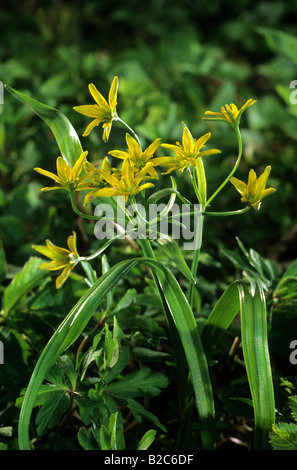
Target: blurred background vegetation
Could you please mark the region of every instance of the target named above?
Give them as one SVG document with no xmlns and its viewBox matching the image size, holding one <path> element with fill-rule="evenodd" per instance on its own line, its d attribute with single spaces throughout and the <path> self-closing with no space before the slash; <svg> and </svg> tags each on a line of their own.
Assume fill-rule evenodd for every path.
<svg viewBox="0 0 297 470">
<path fill-rule="evenodd" d="M 186 122 L 195 138 L 211 130 L 211 146 L 222 150 L 222 154 L 204 158 L 210 194 L 220 184 L 231 169 L 237 156 L 237 144 L 234 132 L 226 124 L 201 121 L 206 109 L 219 110 L 221 105 L 233 102 L 239 107 L 250 98 L 259 101 L 244 114 L 241 124 L 244 146 L 243 158 L 236 176 L 246 181 L 250 167 L 260 174 L 267 165 L 273 166 L 268 184 L 278 190 L 275 194 L 264 200 L 260 212 L 251 211 L 239 217 L 210 218 L 205 225 L 200 281 L 201 297 L 211 304 L 224 286 L 234 278 L 234 266 L 225 255 L 227 250 L 237 250 L 236 235 L 249 248 L 285 267 L 296 258 L 297 223 L 297 156 L 296 147 L 297 125 L 297 105 L 290 101 L 292 81 L 297 80 L 297 2 L 239 0 L 235 3 L 224 0 L 194 0 L 108 1 L 14 0 L 0 7 L 0 81 L 65 113 L 80 136 L 90 121 L 74 111 L 73 106 L 92 103 L 87 84 L 93 82 L 106 97 L 112 79 L 116 74 L 119 78 L 119 115 L 137 131 L 146 145 L 159 136 L 168 143 L 181 139 L 182 131 L 181 121 Z M 61 192 L 41 193 L 40 188 L 49 182 L 32 170 L 37 166 L 54 172 L 58 149 L 53 136 L 45 123 L 9 94 L 4 93 L 4 104 L 0 106 L 0 240 L 5 250 L 0 249 L 0 277 L 6 286 L 31 255 L 37 255 L 31 248 L 32 243 L 43 244 L 48 237 L 57 245 L 65 246 L 68 235 L 75 229 L 78 234 L 79 252 L 83 254 L 96 246 L 92 223 L 78 220 L 72 212 L 67 195 Z M 101 161 L 109 150 L 125 147 L 125 129 L 115 124 L 108 144 L 102 143 L 100 127 L 81 141 L 92 162 Z M 242 207 L 237 193 L 230 184 L 213 203 L 212 210 L 235 210 Z M 66 286 L 63 295 L 58 293 L 54 302 L 65 309 L 73 304 L 73 291 Z M 18 396 L 19 387 L 27 384 L 16 359 L 15 381 L 19 384 L 10 401 Z M 184 175 L 175 174 L 181 191 L 190 199 L 191 188 Z M 121 256 L 120 248 L 112 248 L 108 254 L 111 265 Z M 166 177 L 158 180 L 157 187 L 170 184 Z M 286 332 L 283 352 L 288 356 L 288 337 Z M 4 255 L 7 263 L 7 273 L 3 268 Z"/>
</svg>

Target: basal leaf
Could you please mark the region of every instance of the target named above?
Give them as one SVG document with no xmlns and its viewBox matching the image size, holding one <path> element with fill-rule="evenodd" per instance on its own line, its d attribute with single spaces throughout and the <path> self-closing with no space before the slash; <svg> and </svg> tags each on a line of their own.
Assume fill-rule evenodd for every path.
<svg viewBox="0 0 297 470">
<path fill-rule="evenodd" d="M 72 167 L 83 151 L 80 141 L 74 128 L 66 116 L 60 111 L 36 100 L 6 85 L 5 87 L 10 93 L 27 106 L 37 115 L 46 122 L 52 131 L 55 137 L 62 156 L 68 163 Z"/>
</svg>

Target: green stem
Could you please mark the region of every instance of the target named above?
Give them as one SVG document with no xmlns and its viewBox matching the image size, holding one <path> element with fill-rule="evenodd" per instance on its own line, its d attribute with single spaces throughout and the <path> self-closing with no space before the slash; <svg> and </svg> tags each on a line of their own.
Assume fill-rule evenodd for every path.
<svg viewBox="0 0 297 470">
<path fill-rule="evenodd" d="M 211 202 L 224 187 L 229 181 L 237 169 L 241 159 L 242 155 L 242 139 L 240 131 L 238 125 L 235 129 L 238 141 L 238 148 L 239 146 L 237 160 L 232 170 L 228 176 L 207 201 L 205 207 L 208 206 Z"/>
<path fill-rule="evenodd" d="M 154 273 L 152 273 L 167 319 L 175 357 L 179 388 L 179 406 L 181 417 L 181 426 L 183 429 L 179 431 L 178 442 L 184 447 L 182 436 L 187 441 L 186 434 L 188 429 L 193 400 L 192 397 L 193 389 L 188 386 L 190 377 L 185 367 L 184 356 L 184 348 L 181 341 L 180 333 L 176 325 L 168 308 L 163 292 L 166 292 L 166 284 L 162 286 L 162 284 Z M 202 449 L 209 450 L 214 448 L 214 437 L 213 433 L 214 423 L 214 417 L 212 396 L 205 390 L 201 390 L 201 394 L 206 403 L 205 408 L 197 401 L 197 406 L 201 414 L 201 425 L 202 423 L 201 435 Z M 150 242 L 148 239 L 139 239 L 139 243 L 143 251 L 144 256 L 148 258 L 155 259 L 155 255 Z M 201 374 L 205 373 L 208 378 L 207 364 L 204 370 L 203 361 L 204 353 L 201 348 L 199 356 L 201 363 Z M 202 347 L 202 344 L 196 342 L 196 348 Z M 207 384 L 209 379 L 205 380 L 203 384 L 207 389 Z M 185 321 L 185 329 L 187 326 Z"/>
<path fill-rule="evenodd" d="M 92 215 L 85 214 L 78 209 L 75 202 L 74 196 L 74 192 L 72 191 L 68 194 L 70 194 L 70 197 L 72 208 L 76 214 L 83 218 L 91 220 L 100 220 L 101 217 L 97 217 Z"/>
<path fill-rule="evenodd" d="M 191 273 L 192 273 L 194 280 L 196 277 L 198 268 L 200 253 L 200 247 L 194 250 L 194 251 L 191 268 Z M 192 281 L 189 286 L 187 296 L 189 302 L 192 308 L 193 304 L 194 288 L 194 284 Z M 202 227 L 201 228 L 201 232 L 203 232 L 203 227 L 204 217 L 202 217 L 201 220 Z"/>
<path fill-rule="evenodd" d="M 203 215 L 218 216 L 229 216 L 240 215 L 244 213 L 249 211 L 251 208 L 250 206 L 246 206 L 245 208 L 235 211 L 217 212 L 203 212 Z"/>
<path fill-rule="evenodd" d="M 141 144 L 140 140 L 138 136 L 132 128 L 124 121 L 118 116 L 115 119 L 114 117 L 114 121 L 118 121 L 124 125 L 134 136 L 138 143 L 141 149 Z"/>
</svg>

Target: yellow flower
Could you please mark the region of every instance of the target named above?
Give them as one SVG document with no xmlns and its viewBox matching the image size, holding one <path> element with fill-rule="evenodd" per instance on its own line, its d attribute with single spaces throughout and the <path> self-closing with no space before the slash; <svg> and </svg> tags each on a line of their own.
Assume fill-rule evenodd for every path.
<svg viewBox="0 0 297 470">
<path fill-rule="evenodd" d="M 135 139 L 128 133 L 126 133 L 126 140 L 128 148 L 127 151 L 122 151 L 118 150 L 110 151 L 109 154 L 117 158 L 124 159 L 128 158 L 130 165 L 136 169 L 136 170 L 140 170 L 145 167 L 148 162 L 152 162 L 153 166 L 150 167 L 148 172 L 152 178 L 156 178 L 158 177 L 157 173 L 154 168 L 156 159 L 152 158 L 155 152 L 159 146 L 162 139 L 158 138 L 148 146 L 146 150 L 142 151 L 140 146 L 136 139 Z"/>
<path fill-rule="evenodd" d="M 191 134 L 188 128 L 184 126 L 182 141 L 182 145 L 178 142 L 176 142 L 176 145 L 166 144 L 161 144 L 161 146 L 175 152 L 176 155 L 173 157 L 160 157 L 154 159 L 154 164 L 169 167 L 168 171 L 165 174 L 169 173 L 177 169 L 181 172 L 190 165 L 195 166 L 197 165 L 197 160 L 198 158 L 214 154 L 221 153 L 218 149 L 213 149 L 201 151 L 208 139 L 210 138 L 211 134 L 210 132 L 204 135 L 198 139 L 194 139 Z"/>
<path fill-rule="evenodd" d="M 230 124 L 235 128 L 239 126 L 240 119 L 242 114 L 245 110 L 247 108 L 257 102 L 254 100 L 250 99 L 238 110 L 235 104 L 231 103 L 221 107 L 221 112 L 206 111 L 203 119 L 208 120 L 217 120 L 226 122 Z"/>
<path fill-rule="evenodd" d="M 109 93 L 108 102 L 97 89 L 93 83 L 89 84 L 89 90 L 96 103 L 93 105 L 89 105 L 77 106 L 73 108 L 76 111 L 81 114 L 94 118 L 88 126 L 82 136 L 88 136 L 92 129 L 102 123 L 103 131 L 103 141 L 106 142 L 108 141 L 112 125 L 112 121 L 117 117 L 116 105 L 117 105 L 118 77 L 115 76 L 112 82 Z"/>
<path fill-rule="evenodd" d="M 231 178 L 230 181 L 234 186 L 242 197 L 241 196 L 241 201 L 252 207 L 256 210 L 260 210 L 261 201 L 263 198 L 275 192 L 277 189 L 271 188 L 264 189 L 272 167 L 269 166 L 268 165 L 262 174 L 257 180 L 256 172 L 252 169 L 250 170 L 248 180 L 248 184 L 246 184 L 240 180 L 234 177 Z"/>
<path fill-rule="evenodd" d="M 72 169 L 71 169 L 66 161 L 62 157 L 58 157 L 56 164 L 57 168 L 57 176 L 53 173 L 43 169 L 39 168 L 34 168 L 34 170 L 41 174 L 50 178 L 61 186 L 47 187 L 42 188 L 42 191 L 46 191 L 60 189 L 64 189 L 68 191 L 78 190 L 82 190 L 87 189 L 87 182 L 86 184 L 87 175 L 80 176 L 88 153 L 87 151 L 83 152 L 74 165 Z"/>
<path fill-rule="evenodd" d="M 150 161 L 138 172 L 135 172 L 135 169 L 130 165 L 129 161 L 126 157 L 123 162 L 121 172 L 116 171 L 113 175 L 106 172 L 101 173 L 102 178 L 111 186 L 96 190 L 93 195 L 95 197 L 103 196 L 101 197 L 124 196 L 126 202 L 129 196 L 133 196 L 143 190 L 150 187 L 155 186 L 151 183 L 146 183 L 140 185 L 141 181 L 145 178 L 146 174 L 150 172 L 153 165 Z"/>
<path fill-rule="evenodd" d="M 67 243 L 69 249 L 62 248 L 55 245 L 49 240 L 46 241 L 47 246 L 32 245 L 33 249 L 37 251 L 53 261 L 42 263 L 39 266 L 40 269 L 52 271 L 63 269 L 62 273 L 57 277 L 56 282 L 56 289 L 60 288 L 64 283 L 74 268 L 77 263 L 84 258 L 80 258 L 76 246 L 76 234 L 74 231 L 73 234 L 68 237 Z"/>
<path fill-rule="evenodd" d="M 84 205 L 87 205 L 91 200 L 95 198 L 98 190 L 104 188 L 108 184 L 104 178 L 106 174 L 110 175 L 113 170 L 114 176 L 117 175 L 119 176 L 121 174 L 120 170 L 115 169 L 111 167 L 108 157 L 105 157 L 103 161 L 102 166 L 100 169 L 96 167 L 90 162 L 86 162 L 84 166 L 85 169 L 89 178 L 88 186 L 86 189 L 90 190 L 86 196 L 85 195 Z"/>
</svg>

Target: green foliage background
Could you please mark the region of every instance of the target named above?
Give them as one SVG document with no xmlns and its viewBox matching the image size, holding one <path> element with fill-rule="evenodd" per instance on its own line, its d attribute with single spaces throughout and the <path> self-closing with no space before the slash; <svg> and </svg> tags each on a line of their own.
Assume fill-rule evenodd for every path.
<svg viewBox="0 0 297 470">
<path fill-rule="evenodd" d="M 120 78 L 118 113 L 148 142 L 160 136 L 165 141 L 181 140 L 181 120 L 187 123 L 196 138 L 211 129 L 213 148 L 220 148 L 223 154 L 204 159 L 210 193 L 229 172 L 237 155 L 234 133 L 226 125 L 206 122 L 201 119 L 207 109 L 215 110 L 226 103 L 234 102 L 238 107 L 251 97 L 259 102 L 246 112 L 242 121 L 244 152 L 237 176 L 245 181 L 251 166 L 258 174 L 268 164 L 273 167 L 268 185 L 277 188 L 277 193 L 263 201 L 260 212 L 247 213 L 239 217 L 209 220 L 205 227 L 202 258 L 200 302 L 211 306 L 226 283 L 234 278 L 234 266 L 224 250 L 237 250 L 236 235 L 247 246 L 276 262 L 281 270 L 296 258 L 296 217 L 297 201 L 296 184 L 297 162 L 296 155 L 297 105 L 290 102 L 290 83 L 297 78 L 296 2 L 240 0 L 236 2 L 160 0 L 144 2 L 134 0 L 101 2 L 12 0 L 7 6 L 0 6 L 0 78 L 2 82 L 42 102 L 59 109 L 68 116 L 80 136 L 89 121 L 73 111 L 73 106 L 91 102 L 87 86 L 91 81 L 105 95 L 115 74 Z M 31 248 L 32 243 L 43 244 L 47 237 L 62 247 L 74 227 L 79 233 L 79 251 L 82 255 L 97 247 L 92 224 L 78 221 L 71 211 L 67 195 L 60 193 L 39 193 L 45 180 L 33 171 L 35 165 L 54 172 L 57 153 L 56 143 L 44 122 L 6 93 L 0 108 L 0 238 L 3 246 L 0 274 L 3 284 L 1 293 L 29 257 L 37 254 Z M 58 294 L 49 286 L 52 297 L 51 306 L 55 305 L 54 317 L 31 325 L 36 350 L 40 351 L 53 328 L 79 295 L 80 277 Z M 24 319 L 20 318 L 4 333 L 10 336 L 18 324 L 17 334 L 9 344 L 19 350 L 26 367 L 13 376 L 9 391 L 13 400 L 17 398 L 22 387 L 26 386 L 32 358 L 23 343 Z M 89 151 L 91 161 L 102 160 L 108 151 L 123 147 L 125 130 L 115 124 L 108 145 L 101 141 L 101 130 L 95 131 L 87 138 L 81 138 L 84 149 Z M 294 316 L 291 324 L 279 322 L 285 332 L 282 343 L 277 335 L 274 343 L 285 364 L 280 366 L 280 375 L 293 375 L 293 367 L 288 364 L 288 334 L 294 323 Z M 212 210 L 229 210 L 241 208 L 240 200 L 231 184 L 213 204 Z M 126 255 L 117 247 L 108 253 L 110 264 Z M 177 175 L 180 191 L 188 195 L 191 190 L 183 176 Z M 7 377 L 1 376 L 5 385 L 1 404 L 7 417 Z M 137 287 L 140 282 L 136 272 L 131 288 Z M 38 303 L 45 309 L 45 301 L 34 299 Z M 162 178 L 156 187 L 165 184 Z"/>
</svg>

